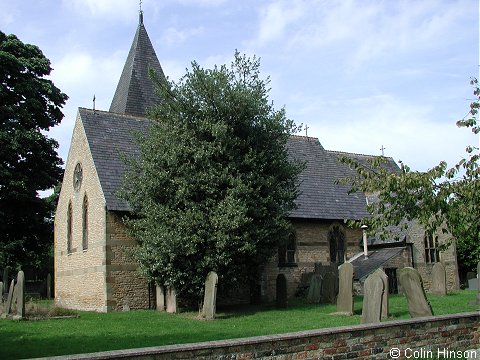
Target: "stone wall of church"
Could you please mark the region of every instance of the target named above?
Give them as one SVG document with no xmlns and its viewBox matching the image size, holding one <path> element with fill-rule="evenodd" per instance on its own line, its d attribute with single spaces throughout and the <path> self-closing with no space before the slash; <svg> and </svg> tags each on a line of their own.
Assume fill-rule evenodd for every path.
<svg viewBox="0 0 480 360">
<path fill-rule="evenodd" d="M 55 301 L 57 306 L 74 309 L 101 311 L 106 311 L 105 262 L 105 226 L 106 222 L 105 209 L 105 201 L 82 124 L 77 118 L 72 138 L 71 146 L 67 161 L 61 190 L 55 216 L 55 238 L 54 242 L 55 262 Z M 84 226 L 83 217 L 85 196 L 88 201 L 87 212 L 87 248 L 83 247 Z M 74 188 L 74 170 L 77 164 L 81 164 L 82 170 L 82 180 L 78 188 Z M 67 249 L 69 206 L 71 206 L 71 250 Z"/>
<path fill-rule="evenodd" d="M 127 234 L 125 227 L 122 221 L 122 214 L 111 212 L 107 212 L 107 252 L 106 257 L 108 306 L 108 311 L 117 311 L 125 308 L 136 309 L 148 309 L 149 305 L 154 306 L 153 295 L 152 291 L 149 293 L 148 281 L 138 273 L 138 266 L 132 256 L 132 252 L 137 245 L 137 242 Z"/>
<path fill-rule="evenodd" d="M 414 224 L 408 233 L 406 241 L 413 244 L 413 259 L 414 267 L 420 272 L 426 291 L 429 291 L 431 286 L 431 274 L 434 263 L 427 263 L 425 255 L 424 237 L 425 231 L 419 224 Z M 453 242 L 445 251 L 440 251 L 440 261 L 445 267 L 447 275 L 447 287 L 448 291 L 459 290 L 459 284 L 458 271 L 456 259 L 456 250 L 455 243 Z M 451 234 L 439 231 L 436 233 L 439 245 L 448 244 L 452 239 Z"/>
<path fill-rule="evenodd" d="M 278 256 L 273 257 L 266 267 L 261 277 L 262 298 L 266 301 L 274 301 L 276 294 L 276 279 L 279 274 L 284 274 L 287 281 L 287 294 L 290 299 L 300 292 L 305 284 L 306 275 L 313 272 L 315 268 L 315 263 L 330 264 L 330 249 L 328 239 L 328 234 L 333 225 L 339 226 L 345 235 L 346 245 L 345 252 L 347 260 L 357 254 L 360 250 L 359 246 L 362 239 L 362 231 L 359 229 L 351 229 L 336 221 L 309 220 L 302 220 L 294 219 L 293 223 L 296 235 L 296 243 L 295 264 L 289 266 L 279 267 Z"/>
</svg>

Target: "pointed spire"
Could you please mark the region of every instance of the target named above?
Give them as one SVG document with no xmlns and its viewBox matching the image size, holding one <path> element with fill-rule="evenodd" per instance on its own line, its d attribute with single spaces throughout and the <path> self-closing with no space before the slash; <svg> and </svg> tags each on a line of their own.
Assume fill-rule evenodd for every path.
<svg viewBox="0 0 480 360">
<path fill-rule="evenodd" d="M 151 67 L 158 75 L 164 77 L 163 71 L 143 23 L 143 14 L 140 1 L 139 22 L 138 27 L 135 35 L 128 55 L 110 107 L 110 112 L 139 116 L 145 116 L 148 108 L 158 102 L 158 97 L 156 96 L 153 83 L 148 75 L 148 71 Z"/>
</svg>

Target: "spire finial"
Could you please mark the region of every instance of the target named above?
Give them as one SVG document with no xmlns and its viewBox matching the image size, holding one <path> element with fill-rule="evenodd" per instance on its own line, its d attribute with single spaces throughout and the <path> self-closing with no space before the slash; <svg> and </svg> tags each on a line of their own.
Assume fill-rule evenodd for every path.
<svg viewBox="0 0 480 360">
<path fill-rule="evenodd" d="M 143 15 L 142 4 L 142 0 L 139 0 L 139 24 L 142 25 L 143 23 Z"/>
</svg>

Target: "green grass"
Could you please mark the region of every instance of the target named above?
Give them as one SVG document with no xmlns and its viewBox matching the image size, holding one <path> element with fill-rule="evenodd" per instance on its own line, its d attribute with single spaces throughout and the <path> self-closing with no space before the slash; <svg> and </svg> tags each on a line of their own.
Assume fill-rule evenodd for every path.
<svg viewBox="0 0 480 360">
<path fill-rule="evenodd" d="M 280 310 L 270 306 L 245 306 L 220 310 L 215 321 L 196 320 L 197 312 L 183 312 L 179 314 L 167 314 L 151 310 L 110 313 L 79 312 L 80 318 L 36 321 L 22 321 L 18 322 L 4 319 L 0 320 L 0 359 L 9 359 L 61 355 L 173 344 L 187 343 L 281 333 L 313 329 L 360 324 L 362 299 L 358 296 L 355 300 L 355 316 L 339 316 L 331 315 L 335 310 L 335 305 L 316 305 L 306 304 L 302 301 L 291 302 L 289 308 Z M 474 311 L 476 307 L 468 303 L 475 298 L 475 291 L 460 291 L 444 297 L 429 295 L 429 300 L 436 315 Z M 409 319 L 405 297 L 396 295 L 390 297 L 390 319 Z"/>
</svg>

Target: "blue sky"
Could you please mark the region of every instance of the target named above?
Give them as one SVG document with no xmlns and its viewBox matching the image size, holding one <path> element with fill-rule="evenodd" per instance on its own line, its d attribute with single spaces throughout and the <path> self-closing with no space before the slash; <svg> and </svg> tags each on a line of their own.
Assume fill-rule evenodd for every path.
<svg viewBox="0 0 480 360">
<path fill-rule="evenodd" d="M 193 59 L 204 67 L 231 62 L 235 50 L 261 58 L 261 73 L 271 78 L 270 97 L 276 107 L 285 106 L 288 117 L 308 126 L 308 135 L 317 137 L 327 149 L 379 155 L 381 146 L 385 147 L 385 155 L 401 160 L 415 170 L 427 170 L 443 159 L 452 165 L 462 157 L 467 144 L 478 145 L 479 139 L 467 130 L 457 128 L 454 122 L 466 116 L 473 97 L 469 79 L 479 75 L 479 0 L 383 0 L 264 0 L 143 0 L 144 22 L 165 74 L 174 80 L 180 77 Z M 96 108 L 108 110 L 138 23 L 139 0 L 0 0 L 0 30 L 8 34 L 14 33 L 24 42 L 38 45 L 50 60 L 54 69 L 51 75 L 56 85 L 70 97 L 64 109 L 65 120 L 49 134 L 60 142 L 60 156 L 66 160 L 74 123 L 78 107 L 92 107 L 92 97 L 96 96 Z"/>
</svg>

